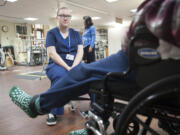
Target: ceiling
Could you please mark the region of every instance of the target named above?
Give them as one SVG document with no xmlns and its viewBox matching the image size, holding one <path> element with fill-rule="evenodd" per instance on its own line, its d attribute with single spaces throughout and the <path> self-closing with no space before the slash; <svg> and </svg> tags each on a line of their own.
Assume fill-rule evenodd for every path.
<svg viewBox="0 0 180 135">
<path fill-rule="evenodd" d="M 57 9 L 57 7 L 61 6 L 65 4 L 66 5 L 70 8 L 72 9 L 72 25 L 77 27 L 78 26 L 83 24 L 82 17 L 86 15 L 88 15 L 92 17 L 95 16 L 101 17 L 101 19 L 93 21 L 96 26 L 105 26 L 109 25 L 113 22 L 114 22 L 116 17 L 124 19 L 123 20 L 123 21 L 132 19 L 133 13 L 130 12 L 131 9 L 135 9 L 143 0 L 120 0 L 116 2 L 112 3 L 108 3 L 104 0 L 17 0 L 19 1 L 13 3 L 9 2 L 7 2 L 5 6 L 0 6 L 0 18 L 2 20 L 6 20 L 11 22 L 26 23 L 36 23 L 49 24 L 49 20 L 55 18 Z M 22 18 L 27 18 L 25 17 L 30 17 L 39 18 L 37 21 L 33 22 L 26 21 Z M 3 3 L 3 0 L 0 0 L 0 5 Z"/>
</svg>

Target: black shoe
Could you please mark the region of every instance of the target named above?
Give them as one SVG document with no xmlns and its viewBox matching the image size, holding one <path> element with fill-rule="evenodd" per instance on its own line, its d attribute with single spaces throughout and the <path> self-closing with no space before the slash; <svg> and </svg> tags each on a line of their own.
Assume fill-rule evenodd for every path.
<svg viewBox="0 0 180 135">
<path fill-rule="evenodd" d="M 50 126 L 56 125 L 56 115 L 49 113 L 46 120 L 46 124 Z"/>
</svg>

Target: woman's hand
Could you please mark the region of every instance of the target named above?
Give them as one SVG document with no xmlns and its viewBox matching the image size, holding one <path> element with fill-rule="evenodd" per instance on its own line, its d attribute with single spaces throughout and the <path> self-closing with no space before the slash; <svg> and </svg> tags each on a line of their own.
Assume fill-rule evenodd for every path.
<svg viewBox="0 0 180 135">
<path fill-rule="evenodd" d="M 66 69 L 68 71 L 69 71 L 73 68 L 68 66 Z"/>
<path fill-rule="evenodd" d="M 90 46 L 89 48 L 89 52 L 90 54 L 93 50 Z"/>
</svg>

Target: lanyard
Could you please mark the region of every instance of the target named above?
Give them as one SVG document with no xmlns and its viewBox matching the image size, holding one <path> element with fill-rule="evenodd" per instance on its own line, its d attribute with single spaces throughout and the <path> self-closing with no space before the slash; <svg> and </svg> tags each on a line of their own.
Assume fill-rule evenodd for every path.
<svg viewBox="0 0 180 135">
<path fill-rule="evenodd" d="M 68 49 L 68 52 L 70 52 L 71 45 L 69 44 L 71 44 L 70 41 L 70 31 L 68 29 L 68 41 L 65 39 L 63 37 L 61 33 L 62 32 L 59 32 L 61 37 L 63 40 Z"/>
</svg>

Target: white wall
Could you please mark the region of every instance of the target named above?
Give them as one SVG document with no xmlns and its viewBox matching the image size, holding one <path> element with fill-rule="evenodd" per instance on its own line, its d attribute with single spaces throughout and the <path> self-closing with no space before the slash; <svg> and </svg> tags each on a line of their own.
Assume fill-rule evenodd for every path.
<svg viewBox="0 0 180 135">
<path fill-rule="evenodd" d="M 17 23 L 8 22 L 6 21 L 0 20 L 0 44 L 1 42 L 2 46 L 5 46 L 14 45 L 14 41 L 16 37 L 15 27 L 15 23 L 16 25 Z M 29 35 L 31 32 L 31 25 L 29 24 L 27 24 L 27 34 Z M 8 32 L 3 32 L 2 30 L 2 26 L 4 25 L 8 26 Z"/>
<path fill-rule="evenodd" d="M 115 23 L 111 25 L 115 25 L 114 26 L 109 28 L 108 31 L 108 45 L 109 55 L 113 54 L 117 52 L 121 49 L 121 43 L 123 40 L 129 26 L 130 22 L 127 22 L 123 24 L 115 24 Z"/>
<path fill-rule="evenodd" d="M 50 18 L 49 21 L 49 29 L 51 29 L 57 26 L 58 26 L 58 24 L 56 18 Z"/>
<path fill-rule="evenodd" d="M 0 21 L 0 39 L 2 46 L 13 45 L 14 39 L 16 34 L 15 33 L 15 28 L 13 23 L 6 22 L 4 21 Z M 3 32 L 2 30 L 2 26 L 4 25 L 8 26 L 8 32 Z"/>
</svg>

